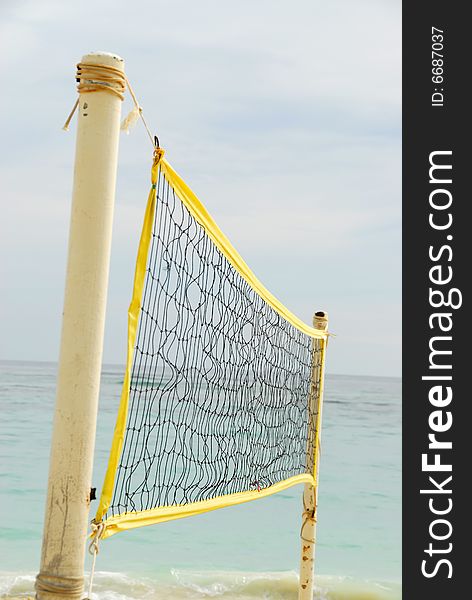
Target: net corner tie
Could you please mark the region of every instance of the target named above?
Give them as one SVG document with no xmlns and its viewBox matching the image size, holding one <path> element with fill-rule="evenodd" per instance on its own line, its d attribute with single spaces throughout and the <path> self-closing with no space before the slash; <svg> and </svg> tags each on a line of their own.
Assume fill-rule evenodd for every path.
<svg viewBox="0 0 472 600">
<path fill-rule="evenodd" d="M 92 539 L 89 545 L 88 549 L 89 553 L 93 556 L 93 560 L 92 565 L 90 576 L 88 591 L 86 598 L 83 600 L 92 600 L 92 596 L 93 582 L 95 573 L 96 559 L 99 552 L 99 542 L 105 530 L 105 523 L 101 522 L 96 524 L 95 520 L 92 520 L 91 524 L 92 534 L 91 532 Z"/>
<path fill-rule="evenodd" d="M 157 145 L 155 146 L 153 155 L 154 159 L 154 166 L 157 166 L 163 157 L 165 153 L 165 150 L 158 145 L 158 141 L 157 140 Z"/>
</svg>

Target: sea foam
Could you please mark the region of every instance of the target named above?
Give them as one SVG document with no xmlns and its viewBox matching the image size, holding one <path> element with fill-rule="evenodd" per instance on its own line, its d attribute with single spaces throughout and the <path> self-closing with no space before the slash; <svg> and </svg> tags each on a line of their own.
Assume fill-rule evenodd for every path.
<svg viewBox="0 0 472 600">
<path fill-rule="evenodd" d="M 91 600 L 202 600 L 206 599 L 239 600 L 296 600 L 298 591 L 298 580 L 296 572 L 269 572 L 261 573 L 239 572 L 207 572 L 174 570 L 167 575 L 155 579 L 134 577 L 123 573 L 103 571 L 96 572 Z M 340 576 L 317 576 L 315 580 L 314 600 L 399 600 L 401 596 L 401 587 L 398 583 L 361 580 Z M 0 577 L 0 598 L 31 598 L 34 593 L 34 575 L 28 574 L 2 573 Z"/>
</svg>

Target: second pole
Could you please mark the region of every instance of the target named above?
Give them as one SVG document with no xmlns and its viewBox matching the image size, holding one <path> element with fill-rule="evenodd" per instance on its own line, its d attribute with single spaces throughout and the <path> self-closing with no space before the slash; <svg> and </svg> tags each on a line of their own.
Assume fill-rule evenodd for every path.
<svg viewBox="0 0 472 600">
<path fill-rule="evenodd" d="M 309 413 L 312 419 L 308 426 L 314 430 L 314 446 L 308 443 L 307 454 L 307 466 L 313 473 L 315 481 L 315 487 L 310 484 L 305 484 L 303 492 L 303 509 L 301 535 L 301 555 L 299 579 L 299 600 L 313 600 L 315 547 L 318 489 L 318 481 L 322 412 L 324 373 L 327 338 L 314 342 L 321 345 L 320 350 L 321 354 L 320 361 L 316 360 L 317 349 L 314 345 L 311 379 L 311 386 L 309 398 Z M 328 326 L 328 315 L 323 311 L 319 311 L 314 314 L 313 324 L 316 329 L 326 331 Z"/>
</svg>

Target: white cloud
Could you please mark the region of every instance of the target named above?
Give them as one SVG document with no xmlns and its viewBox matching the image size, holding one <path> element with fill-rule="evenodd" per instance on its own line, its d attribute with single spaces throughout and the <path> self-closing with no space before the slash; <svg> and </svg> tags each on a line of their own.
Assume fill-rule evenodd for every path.
<svg viewBox="0 0 472 600">
<path fill-rule="evenodd" d="M 8 288 L 1 317 L 10 344 L 0 355 L 6 358 L 56 358 L 72 178 L 74 133 L 64 134 L 60 128 L 74 101 L 74 65 L 85 52 L 102 48 L 124 56 L 128 74 L 152 127 L 156 127 L 170 161 L 196 191 L 230 239 L 269 288 L 305 319 L 310 319 L 312 298 L 329 309 L 338 333 L 331 368 L 335 371 L 382 373 L 398 373 L 399 336 L 390 335 L 392 324 L 399 321 L 400 207 L 400 3 L 392 1 L 322 2 L 240 1 L 237 5 L 211 0 L 139 1 L 63 2 L 52 0 L 39 3 L 31 1 L 2 3 L 0 29 L 4 91 L 0 113 L 2 197 L 2 249 L 7 258 L 2 285 Z M 105 359 L 112 362 L 123 355 L 115 349 L 124 345 L 121 314 L 126 315 L 137 237 L 148 188 L 151 154 L 148 140 L 139 126 L 121 142 Z M 376 326 L 359 339 L 352 309 L 372 300 L 369 322 Z M 25 347 L 24 328 L 36 328 Z M 346 358 L 354 353 L 360 357 L 355 367 Z M 315 263 L 318 281 L 311 275 Z"/>
</svg>

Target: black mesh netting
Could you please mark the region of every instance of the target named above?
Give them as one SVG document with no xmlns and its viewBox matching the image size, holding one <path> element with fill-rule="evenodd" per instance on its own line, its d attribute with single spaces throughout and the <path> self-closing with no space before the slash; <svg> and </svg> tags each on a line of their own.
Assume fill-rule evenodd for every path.
<svg viewBox="0 0 472 600">
<path fill-rule="evenodd" d="M 311 382 L 311 372 L 320 374 L 321 342 L 306 335 L 285 320 L 259 296 L 233 267 L 198 224 L 161 173 L 157 187 L 157 204 L 133 362 L 127 427 L 109 515 L 205 500 L 218 496 L 262 488 L 313 469 L 305 457 L 314 455 L 314 420 L 309 403 L 310 385 L 318 386 L 319 381 Z"/>
</svg>

